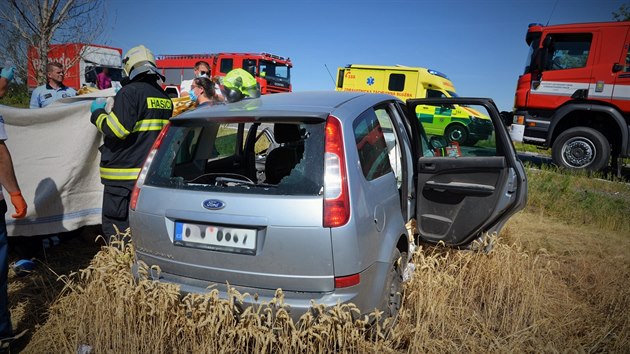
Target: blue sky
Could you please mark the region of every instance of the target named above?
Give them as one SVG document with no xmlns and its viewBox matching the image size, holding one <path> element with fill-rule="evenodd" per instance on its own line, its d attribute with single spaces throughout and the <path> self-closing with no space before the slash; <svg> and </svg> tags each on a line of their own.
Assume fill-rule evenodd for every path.
<svg viewBox="0 0 630 354">
<path fill-rule="evenodd" d="M 218 1 L 106 0 L 108 22 L 105 26 L 102 43 L 127 50 L 135 45 L 144 44 L 156 54 L 170 54 L 228 52 L 267 52 L 290 58 L 293 62 L 292 81 L 294 91 L 317 90 L 334 90 L 334 84 L 325 65 L 335 77 L 336 68 L 350 64 L 406 65 L 431 68 L 447 74 L 461 96 L 489 97 L 494 99 L 500 110 L 511 110 L 518 75 L 522 73 L 528 49 L 524 39 L 528 23 L 556 24 L 582 22 L 613 21 L 612 12 L 628 1 L 604 0 L 449 0 L 441 1 L 399 0 L 352 0 L 286 1 L 222 0 Z"/>
</svg>

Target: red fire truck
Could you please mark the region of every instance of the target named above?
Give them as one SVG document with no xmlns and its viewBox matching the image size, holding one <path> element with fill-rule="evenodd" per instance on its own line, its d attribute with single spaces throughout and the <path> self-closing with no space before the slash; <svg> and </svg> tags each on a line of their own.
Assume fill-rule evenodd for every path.
<svg viewBox="0 0 630 354">
<path fill-rule="evenodd" d="M 556 165 L 570 169 L 602 170 L 611 165 L 619 173 L 624 158 L 630 157 L 630 22 L 587 23 L 545 26 L 531 23 L 526 34 L 526 41 L 530 48 L 524 73 L 519 77 L 515 98 L 514 112 L 511 133 L 514 140 L 552 149 L 552 158 Z"/>
<path fill-rule="evenodd" d="M 48 62 L 57 62 L 63 65 L 65 71 L 64 84 L 77 90 L 84 86 L 96 87 L 96 82 L 97 74 L 101 72 L 103 68 L 108 68 L 113 87 L 119 86 L 123 76 L 122 61 L 122 49 L 99 45 L 79 43 L 66 43 L 64 44 L 51 44 L 48 53 Z M 38 86 L 37 80 L 36 69 L 40 70 L 41 60 L 37 51 L 34 47 L 30 47 L 28 51 L 28 87 L 31 90 Z M 45 67 L 41 69 L 45 71 Z"/>
<path fill-rule="evenodd" d="M 231 70 L 237 68 L 243 68 L 252 74 L 260 85 L 261 94 L 266 94 L 292 91 L 290 73 L 292 66 L 290 59 L 267 53 L 217 53 L 213 54 L 194 54 L 160 55 L 156 56 L 156 63 L 165 77 L 164 89 L 172 97 L 179 97 L 179 88 L 182 81 L 194 78 L 193 70 L 195 63 L 203 60 L 210 64 L 211 77 L 224 76 Z"/>
</svg>

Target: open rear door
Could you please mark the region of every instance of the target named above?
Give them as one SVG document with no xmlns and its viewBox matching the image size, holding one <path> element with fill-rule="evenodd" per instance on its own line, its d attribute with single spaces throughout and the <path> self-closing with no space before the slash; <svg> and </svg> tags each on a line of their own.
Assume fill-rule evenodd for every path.
<svg viewBox="0 0 630 354">
<path fill-rule="evenodd" d="M 415 124 L 418 129 L 412 129 L 421 144 L 415 172 L 417 176 L 416 203 L 416 215 L 420 239 L 430 242 L 442 242 L 455 246 L 465 246 L 480 236 L 484 232 L 498 232 L 510 216 L 525 207 L 527 192 L 527 181 L 523 165 L 518 159 L 509 137 L 494 103 L 488 99 L 464 98 L 437 98 L 435 99 L 412 99 L 407 101 L 408 117 L 411 124 Z M 454 122 L 457 126 L 445 127 L 443 131 L 427 137 L 416 113 L 417 105 L 430 105 L 469 112 L 470 121 L 462 123 Z M 458 129 L 466 136 L 461 143 L 447 141 L 446 134 L 453 129 Z"/>
</svg>

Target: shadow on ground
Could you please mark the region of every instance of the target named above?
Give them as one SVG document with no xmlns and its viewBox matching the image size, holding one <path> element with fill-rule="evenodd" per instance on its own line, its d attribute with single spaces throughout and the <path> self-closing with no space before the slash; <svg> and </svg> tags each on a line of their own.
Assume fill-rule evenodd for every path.
<svg viewBox="0 0 630 354">
<path fill-rule="evenodd" d="M 9 264 L 18 260 L 26 253 L 34 255 L 36 267 L 30 274 L 19 276 L 9 269 L 9 287 L 8 295 L 14 332 L 18 333 L 27 330 L 26 334 L 12 344 L 11 352 L 21 352 L 30 340 L 37 327 L 46 322 L 49 307 L 57 298 L 65 285 L 60 277 L 87 267 L 103 243 L 99 236 L 100 230 L 100 225 L 96 226 L 87 226 L 74 231 L 58 234 L 59 244 L 54 246 L 44 247 L 43 243 L 49 238 L 37 236 L 25 238 L 15 238 L 9 237 Z"/>
</svg>

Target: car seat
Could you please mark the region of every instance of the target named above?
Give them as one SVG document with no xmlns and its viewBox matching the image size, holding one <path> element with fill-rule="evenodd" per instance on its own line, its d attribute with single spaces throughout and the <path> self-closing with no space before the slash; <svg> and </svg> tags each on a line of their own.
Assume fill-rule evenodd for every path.
<svg viewBox="0 0 630 354">
<path fill-rule="evenodd" d="M 304 148 L 300 132 L 299 125 L 295 124 L 285 124 L 279 123 L 274 125 L 274 139 L 280 146 L 272 150 L 268 155 L 266 159 L 265 169 L 266 183 L 273 184 L 279 183 L 282 178 L 289 175 L 291 171 L 296 165 L 302 157 Z"/>
</svg>

